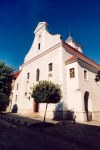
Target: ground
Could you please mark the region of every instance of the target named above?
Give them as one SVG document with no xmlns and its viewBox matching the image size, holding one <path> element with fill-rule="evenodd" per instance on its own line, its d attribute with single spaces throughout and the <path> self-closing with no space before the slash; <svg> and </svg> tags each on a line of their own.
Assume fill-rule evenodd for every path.
<svg viewBox="0 0 100 150">
<path fill-rule="evenodd" d="M 0 117 L 0 150 L 48 150 L 96 150 L 100 150 L 100 127 L 98 126 L 84 124 L 78 123 L 74 123 L 70 121 L 50 121 L 49 119 L 49 124 L 47 124 L 45 128 L 41 122 L 42 118 L 38 119 L 36 118 L 32 118 L 11 114 L 7 114 Z"/>
</svg>

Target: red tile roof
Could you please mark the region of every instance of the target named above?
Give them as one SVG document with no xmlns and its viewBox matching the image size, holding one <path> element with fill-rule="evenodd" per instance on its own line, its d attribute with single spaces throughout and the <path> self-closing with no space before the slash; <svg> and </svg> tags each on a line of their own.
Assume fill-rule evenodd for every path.
<svg viewBox="0 0 100 150">
<path fill-rule="evenodd" d="M 68 60 L 67 59 L 65 63 L 78 59 L 77 58 L 76 56 L 71 56 Z"/>
<path fill-rule="evenodd" d="M 16 79 L 20 73 L 22 71 L 18 71 L 13 73 L 13 77 Z"/>
</svg>

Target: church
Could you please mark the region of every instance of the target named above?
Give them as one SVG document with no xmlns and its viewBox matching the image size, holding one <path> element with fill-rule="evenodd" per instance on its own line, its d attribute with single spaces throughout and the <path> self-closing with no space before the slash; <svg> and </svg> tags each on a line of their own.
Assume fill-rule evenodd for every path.
<svg viewBox="0 0 100 150">
<path fill-rule="evenodd" d="M 17 105 L 18 113 L 27 114 L 33 114 L 33 115 L 37 114 L 40 116 L 44 116 L 46 104 L 41 104 L 34 102 L 33 98 L 31 97 L 32 87 L 36 84 L 41 80 L 48 80 L 60 85 L 62 93 L 62 99 L 59 103 L 55 104 L 49 104 L 48 106 L 47 113 L 46 117 L 52 119 L 57 118 L 61 118 L 66 119 L 68 111 L 73 112 L 77 121 L 100 120 L 100 83 L 94 81 L 96 73 L 100 70 L 100 66 L 83 54 L 81 45 L 74 40 L 70 35 L 66 41 L 63 41 L 60 34 L 52 35 L 48 30 L 48 24 L 45 22 L 39 22 L 34 32 L 34 40 L 30 49 L 24 59 L 24 63 L 20 67 L 19 71 L 15 74 L 15 78 L 12 100 L 12 110 L 15 104 Z"/>
</svg>

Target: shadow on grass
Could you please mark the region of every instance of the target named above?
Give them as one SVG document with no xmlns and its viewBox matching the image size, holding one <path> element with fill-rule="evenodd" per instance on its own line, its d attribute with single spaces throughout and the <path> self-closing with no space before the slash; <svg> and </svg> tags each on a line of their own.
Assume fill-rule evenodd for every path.
<svg viewBox="0 0 100 150">
<path fill-rule="evenodd" d="M 16 125 L 17 127 L 21 127 L 25 126 L 28 127 L 32 124 L 36 124 L 34 123 L 38 124 L 42 123 L 42 121 L 38 119 L 34 118 L 30 118 L 30 116 L 24 116 L 14 113 L 10 113 L 2 112 L 0 116 L 1 119 L 6 121 L 7 122 L 11 123 L 12 125 Z"/>
<path fill-rule="evenodd" d="M 34 128 L 39 129 L 48 128 L 49 127 L 53 127 L 55 124 L 54 123 L 46 122 L 44 124 L 43 119 L 42 117 L 39 121 L 39 118 L 38 117 L 36 118 L 33 117 L 33 118 L 29 116 L 22 116 L 18 114 L 14 113 L 10 113 L 2 112 L 0 116 L 0 118 L 8 123 L 12 124 L 10 125 L 15 125 L 17 127 L 27 127 L 31 129 L 33 128 L 34 130 Z"/>
<path fill-rule="evenodd" d="M 22 116 L 17 115 L 19 114 L 6 113 L 1 115 L 5 118 L 3 119 L 8 121 L 10 118 L 10 120 L 14 119 L 15 122 L 19 122 L 17 121 L 20 120 L 20 124 L 22 124 L 22 129 L 24 125 L 25 127 L 25 121 L 27 122 L 26 126 L 30 128 L 28 129 L 32 129 L 33 133 L 35 131 L 39 131 L 41 135 L 44 134 L 49 135 L 47 136 L 52 137 L 65 141 L 69 141 L 69 143 L 72 143 L 76 145 L 79 145 L 85 149 L 83 150 L 88 150 L 88 148 L 89 146 L 89 149 L 98 150 L 100 149 L 100 128 L 99 126 L 83 124 L 81 123 L 74 123 L 70 121 L 60 121 L 55 124 L 47 122 L 45 123 L 45 127 L 41 118 L 41 120 L 35 118 L 31 118 Z M 45 131 L 46 132 L 41 132 L 41 131 Z M 45 130 L 42 129 L 46 128 L 45 129 Z M 23 130 L 22 131 L 23 133 Z"/>
<path fill-rule="evenodd" d="M 72 121 L 66 120 L 62 121 L 64 120 L 59 121 L 56 123 L 52 123 L 49 121 L 50 122 L 45 122 L 45 124 L 44 124 L 42 119 L 43 119 L 42 117 L 40 121 L 38 117 L 36 118 L 32 118 L 29 116 L 25 117 L 27 116 L 21 116 L 17 114 L 13 113 L 15 114 L 11 113 L 2 113 L 0 116 L 1 119 L 3 119 L 8 122 L 14 123 L 19 124 L 17 123 L 24 125 L 29 125 L 29 127 L 38 128 L 42 126 L 46 127 L 48 129 L 50 127 L 54 127 L 54 129 L 57 128 L 63 128 L 65 129 L 66 127 L 66 132 L 73 131 L 73 133 L 75 133 L 79 132 L 83 134 L 91 135 L 92 133 L 95 134 L 97 132 L 99 132 L 99 136 L 100 134 L 100 126 L 90 125 L 79 123 L 75 122 L 77 123 L 73 123 Z M 59 132 L 64 132 L 60 130 L 59 130 Z"/>
</svg>

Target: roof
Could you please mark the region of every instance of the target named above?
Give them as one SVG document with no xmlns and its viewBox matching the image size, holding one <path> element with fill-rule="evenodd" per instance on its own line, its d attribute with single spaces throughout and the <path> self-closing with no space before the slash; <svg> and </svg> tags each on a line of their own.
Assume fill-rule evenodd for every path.
<svg viewBox="0 0 100 150">
<path fill-rule="evenodd" d="M 74 56 L 70 57 L 68 60 L 67 59 L 65 63 L 69 62 L 76 59 L 80 59 L 85 62 L 94 67 L 95 67 L 95 68 L 100 70 L 100 65 L 96 63 L 92 60 L 90 59 L 82 53 L 78 51 L 74 48 L 69 45 L 65 42 L 63 42 L 62 45 L 65 49 L 65 50 Z"/>
<path fill-rule="evenodd" d="M 73 56 L 72 56 L 64 63 L 70 62 L 77 59 L 77 57 Z"/>
<path fill-rule="evenodd" d="M 13 73 L 13 77 L 16 79 L 20 73 L 22 71 L 18 71 Z"/>
</svg>

